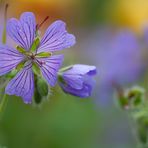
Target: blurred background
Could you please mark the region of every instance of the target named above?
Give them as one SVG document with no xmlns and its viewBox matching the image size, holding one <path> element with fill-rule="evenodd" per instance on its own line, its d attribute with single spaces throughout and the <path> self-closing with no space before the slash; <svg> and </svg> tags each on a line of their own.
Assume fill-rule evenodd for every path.
<svg viewBox="0 0 148 148">
<path fill-rule="evenodd" d="M 97 66 L 98 74 L 96 77 L 96 86 L 93 92 L 92 98 L 80 99 L 63 93 L 58 86 L 54 89 L 52 94 L 48 101 L 46 100 L 40 105 L 36 106 L 25 105 L 20 98 L 10 96 L 6 107 L 4 111 L 0 116 L 0 148 L 132 148 L 136 147 L 136 139 L 133 133 L 131 124 L 128 118 L 127 113 L 118 107 L 117 102 L 115 87 L 116 84 L 126 88 L 134 85 L 138 85 L 148 87 L 147 63 L 148 51 L 148 0 L 61 0 L 7 0 L 9 1 L 1 0 L 0 13 L 0 33 L 3 25 L 3 17 L 4 7 L 7 2 L 9 4 L 8 15 L 9 18 L 14 17 L 18 18 L 22 12 L 31 11 L 35 13 L 38 24 L 47 16 L 49 16 L 49 20 L 45 23 L 41 29 L 43 34 L 45 30 L 53 21 L 60 19 L 66 22 L 68 31 L 76 36 L 77 44 L 73 47 L 60 52 L 65 54 L 65 60 L 63 66 L 79 63 Z"/>
</svg>

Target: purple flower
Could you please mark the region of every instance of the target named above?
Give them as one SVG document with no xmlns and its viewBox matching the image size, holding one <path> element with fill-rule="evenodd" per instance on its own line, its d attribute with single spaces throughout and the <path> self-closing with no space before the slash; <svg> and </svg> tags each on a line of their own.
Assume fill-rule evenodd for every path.
<svg viewBox="0 0 148 148">
<path fill-rule="evenodd" d="M 21 15 L 20 20 L 13 18 L 8 21 L 7 26 L 7 30 L 10 37 L 20 45 L 15 49 L 10 47 L 6 45 L 0 45 L 0 75 L 3 75 L 11 71 L 17 67 L 23 64 L 23 67 L 11 81 L 10 81 L 5 90 L 5 94 L 6 93 L 10 95 L 22 96 L 24 103 L 31 103 L 34 92 L 34 79 L 33 66 L 38 66 L 44 79 L 53 87 L 56 83 L 57 77 L 57 73 L 63 60 L 63 55 L 51 55 L 52 52 L 64 49 L 69 47 L 75 44 L 75 37 L 67 32 L 65 28 L 65 23 L 61 21 L 57 21 L 50 25 L 46 31 L 43 37 L 40 42 L 37 34 L 35 18 L 34 14 L 30 12 L 26 12 Z"/>
<path fill-rule="evenodd" d="M 94 85 L 94 80 L 93 78 L 96 74 L 96 67 L 94 66 L 82 65 L 78 64 L 70 67 L 65 70 L 62 71 L 59 76 L 59 83 L 64 92 L 77 96 L 82 97 L 82 98 L 89 97 L 91 95 L 92 89 Z"/>
</svg>

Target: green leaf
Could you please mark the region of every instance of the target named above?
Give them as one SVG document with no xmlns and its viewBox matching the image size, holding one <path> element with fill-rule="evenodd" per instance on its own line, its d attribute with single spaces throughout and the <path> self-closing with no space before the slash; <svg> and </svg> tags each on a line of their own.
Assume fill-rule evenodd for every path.
<svg viewBox="0 0 148 148">
<path fill-rule="evenodd" d="M 40 43 L 40 39 L 37 37 L 33 43 L 30 49 L 30 51 L 32 51 L 33 52 L 34 50 L 35 52 L 38 47 Z"/>
<path fill-rule="evenodd" d="M 49 57 L 53 54 L 49 52 L 42 52 L 40 53 L 39 53 L 35 56 L 41 58 L 48 57 Z"/>
<path fill-rule="evenodd" d="M 14 77 L 17 73 L 18 71 L 15 69 L 13 70 L 9 73 L 5 75 L 6 77 L 6 78 L 10 79 Z"/>
<path fill-rule="evenodd" d="M 147 143 L 147 128 L 146 130 L 145 126 L 141 125 L 139 125 L 138 130 L 138 136 L 141 142 L 145 144 Z"/>
</svg>

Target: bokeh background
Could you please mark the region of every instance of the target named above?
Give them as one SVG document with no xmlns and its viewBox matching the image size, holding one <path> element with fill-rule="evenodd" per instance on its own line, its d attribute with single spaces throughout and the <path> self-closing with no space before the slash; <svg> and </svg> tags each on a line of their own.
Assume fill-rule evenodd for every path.
<svg viewBox="0 0 148 148">
<path fill-rule="evenodd" d="M 3 17 L 4 7 L 7 2 L 9 4 L 8 17 L 19 17 L 22 12 L 31 11 L 35 13 L 38 23 L 42 22 L 45 17 L 49 15 L 49 20 L 41 27 L 42 34 L 51 22 L 60 19 L 66 22 L 68 31 L 76 36 L 77 43 L 74 47 L 61 51 L 65 56 L 65 60 L 63 66 L 79 63 L 91 65 L 96 65 L 98 70 L 98 74 L 96 77 L 96 86 L 91 98 L 82 99 L 68 95 L 63 93 L 57 85 L 52 91 L 53 92 L 51 96 L 48 100 L 44 100 L 43 103 L 37 106 L 33 105 L 25 105 L 20 98 L 9 96 L 5 110 L 0 115 L 0 147 L 3 148 L 132 148 L 136 147 L 137 142 L 130 122 L 126 111 L 124 111 L 118 106 L 117 102 L 116 91 L 114 85 L 117 84 L 125 88 L 135 85 L 139 85 L 147 88 L 148 84 L 147 66 L 148 48 L 148 0 L 62 0 L 1 0 L 0 13 L 0 31 L 3 26 Z M 13 42 L 8 39 L 9 44 Z"/>
</svg>

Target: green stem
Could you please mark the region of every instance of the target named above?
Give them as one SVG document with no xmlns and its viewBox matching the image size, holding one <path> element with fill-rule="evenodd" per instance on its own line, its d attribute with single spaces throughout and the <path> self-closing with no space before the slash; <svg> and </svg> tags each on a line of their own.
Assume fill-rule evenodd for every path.
<svg viewBox="0 0 148 148">
<path fill-rule="evenodd" d="M 6 31 L 6 27 L 7 17 L 7 13 L 8 5 L 7 3 L 5 7 L 4 20 L 4 27 L 2 37 L 2 43 L 5 44 L 6 44 L 7 35 Z"/>
<path fill-rule="evenodd" d="M 0 113 L 3 111 L 6 105 L 8 98 L 6 94 L 4 94 L 2 98 L 2 100 L 0 104 Z"/>
</svg>

